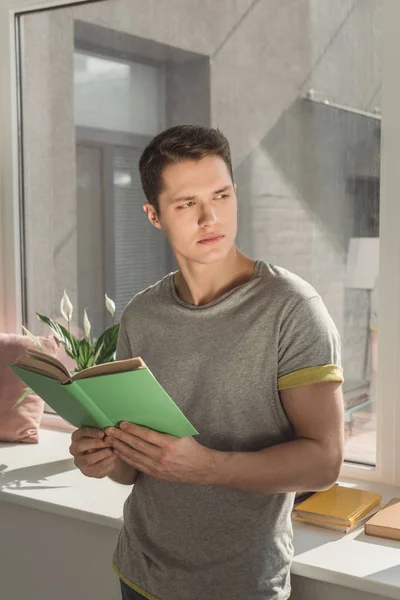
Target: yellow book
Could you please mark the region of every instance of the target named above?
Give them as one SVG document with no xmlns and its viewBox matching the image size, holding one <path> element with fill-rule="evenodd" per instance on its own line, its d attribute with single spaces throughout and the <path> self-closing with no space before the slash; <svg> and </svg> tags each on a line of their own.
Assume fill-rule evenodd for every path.
<svg viewBox="0 0 400 600">
<path fill-rule="evenodd" d="M 378 493 L 337 485 L 336 485 L 325 491 L 318 492 L 303 502 L 297 505 L 293 512 L 293 516 L 317 521 L 350 527 L 366 515 L 381 502 L 382 496 Z"/>
<path fill-rule="evenodd" d="M 379 511 L 380 505 L 377 505 L 370 511 L 364 516 L 355 521 L 352 525 L 348 526 L 331 521 L 327 521 L 319 520 L 311 518 L 304 518 L 293 514 L 293 519 L 294 521 L 309 525 L 313 525 L 327 529 L 333 530 L 342 533 L 349 533 L 355 529 L 361 527 L 369 520 Z"/>
</svg>

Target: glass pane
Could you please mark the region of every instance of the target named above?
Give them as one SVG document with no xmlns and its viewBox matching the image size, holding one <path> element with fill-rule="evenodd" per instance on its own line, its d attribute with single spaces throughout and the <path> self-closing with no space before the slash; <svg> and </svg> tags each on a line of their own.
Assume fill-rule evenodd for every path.
<svg viewBox="0 0 400 600">
<path fill-rule="evenodd" d="M 137 63 L 126 63 L 80 52 L 74 52 L 74 85 L 75 125 L 148 135 L 153 135 L 158 132 L 165 118 L 159 109 L 165 105 L 161 100 L 164 96 L 163 67 Z"/>
<path fill-rule="evenodd" d="M 141 207 L 144 200 L 136 162 L 152 135 L 174 124 L 195 123 L 220 127 L 230 140 L 239 200 L 238 246 L 248 255 L 288 268 L 311 283 L 322 296 L 341 334 L 343 346 L 346 446 L 346 459 L 374 464 L 376 447 L 377 314 L 379 235 L 381 44 L 380 0 L 319 0 L 283 2 L 225 2 L 209 4 L 191 0 L 189 11 L 179 11 L 167 0 L 157 0 L 162 19 L 155 19 L 151 4 L 143 2 L 140 14 L 123 0 L 103 1 L 24 15 L 22 58 L 25 206 L 26 288 L 29 328 L 42 331 L 34 316 L 35 310 L 59 318 L 59 301 L 65 288 L 76 308 L 76 327 L 82 329 L 83 308 L 87 306 L 97 333 L 110 321 L 103 304 L 104 292 L 115 299 L 118 317 L 131 296 L 176 267 L 165 239 L 148 223 Z"/>
</svg>

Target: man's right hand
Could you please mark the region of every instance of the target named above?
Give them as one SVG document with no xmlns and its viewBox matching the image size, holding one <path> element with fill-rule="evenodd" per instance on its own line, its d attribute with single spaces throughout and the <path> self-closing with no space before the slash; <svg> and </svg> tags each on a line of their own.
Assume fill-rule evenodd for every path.
<svg viewBox="0 0 400 600">
<path fill-rule="evenodd" d="M 105 434 L 101 429 L 86 427 L 77 430 L 72 434 L 69 452 L 74 458 L 74 463 L 79 470 L 88 477 L 103 478 L 114 472 L 118 458 L 113 452 L 110 442 L 106 438 Z"/>
</svg>

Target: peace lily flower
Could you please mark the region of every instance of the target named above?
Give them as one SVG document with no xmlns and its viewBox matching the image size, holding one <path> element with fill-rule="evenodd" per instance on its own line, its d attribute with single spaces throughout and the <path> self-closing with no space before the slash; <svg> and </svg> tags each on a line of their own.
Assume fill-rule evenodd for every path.
<svg viewBox="0 0 400 600">
<path fill-rule="evenodd" d="M 68 323 L 68 327 L 69 329 L 69 325 L 72 318 L 73 310 L 73 306 L 68 297 L 65 290 L 64 289 L 64 294 L 61 303 L 61 311 L 62 315 L 66 320 Z"/>
<path fill-rule="evenodd" d="M 114 301 L 105 294 L 105 300 L 107 309 L 113 317 L 113 322 L 112 326 L 105 329 L 99 337 L 94 337 L 90 340 L 91 327 L 86 308 L 84 310 L 84 330 L 85 336 L 79 337 L 75 337 L 70 330 L 70 324 L 72 319 L 73 307 L 64 289 L 64 293 L 61 303 L 61 311 L 63 318 L 68 322 L 68 330 L 57 322 L 50 318 L 37 312 L 36 315 L 40 321 L 50 328 L 57 340 L 64 348 L 67 355 L 75 360 L 76 364 L 76 369 L 72 372 L 75 373 L 95 365 L 107 363 L 116 360 L 116 350 L 120 325 L 114 323 L 116 309 Z M 23 326 L 24 331 L 38 348 L 45 351 L 36 336 Z M 22 395 L 17 402 L 17 404 L 23 401 L 28 394 L 33 391 L 29 388 Z"/>
<path fill-rule="evenodd" d="M 114 319 L 116 307 L 114 301 L 107 296 L 107 294 L 105 294 L 105 302 L 107 310 L 109 311 L 113 318 Z"/>
<path fill-rule="evenodd" d="M 86 307 L 84 310 L 84 328 L 85 334 L 89 342 L 90 338 L 91 325 L 88 317 Z"/>
</svg>

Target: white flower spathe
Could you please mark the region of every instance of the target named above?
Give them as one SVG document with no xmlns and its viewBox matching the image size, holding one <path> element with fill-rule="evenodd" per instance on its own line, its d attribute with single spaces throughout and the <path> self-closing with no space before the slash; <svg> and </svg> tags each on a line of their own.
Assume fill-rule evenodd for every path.
<svg viewBox="0 0 400 600">
<path fill-rule="evenodd" d="M 73 308 L 72 304 L 69 299 L 67 295 L 65 290 L 64 289 L 64 294 L 61 303 L 61 310 L 62 316 L 68 321 L 66 322 L 70 322 L 72 318 Z"/>
<path fill-rule="evenodd" d="M 114 318 L 116 308 L 115 305 L 114 301 L 107 296 L 107 294 L 105 294 L 105 302 L 107 310 L 109 311 L 113 318 Z"/>
<path fill-rule="evenodd" d="M 91 325 L 87 314 L 86 307 L 84 310 L 84 328 L 85 334 L 88 340 L 89 340 L 91 328 Z"/>
</svg>

